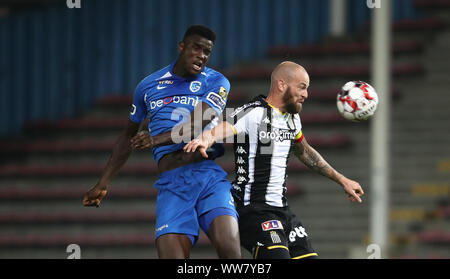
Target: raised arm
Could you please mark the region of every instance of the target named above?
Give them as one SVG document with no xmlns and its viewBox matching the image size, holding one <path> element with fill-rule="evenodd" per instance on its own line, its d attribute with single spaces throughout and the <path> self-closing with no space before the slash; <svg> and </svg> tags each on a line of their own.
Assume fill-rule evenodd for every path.
<svg viewBox="0 0 450 279">
<path fill-rule="evenodd" d="M 208 158 L 206 150 L 210 147 L 216 142 L 221 141 L 224 139 L 235 135 L 235 130 L 233 126 L 229 123 L 227 121 L 223 121 L 215 127 L 210 130 L 205 131 L 195 139 L 186 144 L 183 150 L 188 153 L 190 152 L 194 152 L 198 149 L 204 158 Z"/>
<path fill-rule="evenodd" d="M 131 139 L 131 144 L 132 148 L 141 149 L 145 149 L 177 143 L 184 141 L 187 142 L 199 135 L 204 127 L 210 123 L 212 118 L 216 117 L 217 113 L 205 102 L 200 102 L 194 109 L 189 118 L 183 123 L 174 127 L 172 130 L 155 136 L 150 136 L 147 130 L 143 130 Z"/>
<path fill-rule="evenodd" d="M 294 152 L 295 156 L 307 166 L 314 171 L 328 178 L 333 180 L 342 186 L 347 194 L 349 200 L 354 201 L 362 202 L 361 197 L 364 193 L 359 183 L 350 179 L 346 178 L 345 176 L 338 172 L 330 165 L 325 160 L 316 150 L 309 145 L 305 137 L 302 140 L 294 144 Z"/>
</svg>

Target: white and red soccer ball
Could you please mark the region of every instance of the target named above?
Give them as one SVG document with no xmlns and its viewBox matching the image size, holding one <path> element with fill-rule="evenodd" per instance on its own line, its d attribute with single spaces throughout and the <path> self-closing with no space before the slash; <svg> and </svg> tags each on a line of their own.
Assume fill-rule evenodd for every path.
<svg viewBox="0 0 450 279">
<path fill-rule="evenodd" d="M 375 90 L 372 86 L 367 83 L 363 81 L 349 81 L 344 85 L 340 91 L 337 96 L 337 107 L 340 114 L 345 118 L 349 120 L 357 122 L 366 120 L 373 116 L 377 108 L 378 104 L 378 96 Z"/>
</svg>

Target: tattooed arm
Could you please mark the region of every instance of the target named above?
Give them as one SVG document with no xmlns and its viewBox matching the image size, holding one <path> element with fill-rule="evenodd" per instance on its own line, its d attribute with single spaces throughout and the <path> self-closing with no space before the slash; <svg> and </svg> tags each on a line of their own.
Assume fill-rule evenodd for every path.
<svg viewBox="0 0 450 279">
<path fill-rule="evenodd" d="M 297 158 L 301 161 L 308 167 L 314 171 L 328 178 L 333 180 L 341 185 L 344 189 L 347 194 L 347 200 L 362 202 L 361 197 L 364 193 L 359 183 L 347 178 L 343 175 L 338 172 L 326 162 L 324 158 L 313 148 L 307 143 L 306 138 L 303 138 L 301 141 L 294 144 L 294 153 Z"/>
</svg>

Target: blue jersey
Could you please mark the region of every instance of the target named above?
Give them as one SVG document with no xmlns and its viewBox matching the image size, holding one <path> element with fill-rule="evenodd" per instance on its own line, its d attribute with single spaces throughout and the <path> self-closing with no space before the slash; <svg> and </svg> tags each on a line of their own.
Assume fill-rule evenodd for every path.
<svg viewBox="0 0 450 279">
<path fill-rule="evenodd" d="M 155 136 L 172 130 L 174 126 L 186 121 L 199 101 L 207 103 L 219 116 L 225 107 L 230 87 L 230 83 L 222 74 L 207 67 L 205 67 L 202 73 L 188 78 L 177 77 L 173 72 L 174 63 L 150 75 L 141 81 L 136 88 L 130 115 L 130 120 L 136 123 L 141 123 L 147 115 L 149 118 L 149 127 L 151 136 Z M 179 143 L 177 144 L 168 145 L 152 148 L 153 156 L 157 163 L 164 155 L 182 149 L 186 143 Z"/>
</svg>

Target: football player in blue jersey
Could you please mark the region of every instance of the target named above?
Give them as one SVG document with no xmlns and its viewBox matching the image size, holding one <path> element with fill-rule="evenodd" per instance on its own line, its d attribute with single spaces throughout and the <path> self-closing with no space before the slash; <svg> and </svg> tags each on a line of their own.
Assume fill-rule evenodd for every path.
<svg viewBox="0 0 450 279">
<path fill-rule="evenodd" d="M 178 43 L 179 56 L 175 62 L 143 79 L 136 88 L 127 127 L 117 140 L 110 158 L 97 184 L 86 193 L 83 199 L 83 206 L 98 206 L 106 194 L 113 177 L 126 162 L 133 149 L 137 147 L 137 133 L 142 122 L 148 118 L 148 127 L 151 137 L 149 146 L 158 165 L 159 179 L 154 185 L 158 190 L 156 209 L 156 245 L 159 258 L 189 258 L 191 246 L 197 241 L 200 227 L 208 235 L 220 258 L 241 258 L 241 252 L 237 219 L 238 217 L 231 194 L 231 185 L 227 178 L 227 173 L 212 160 L 205 160 L 199 152 L 188 154 L 183 152 L 184 145 L 205 130 L 212 128 L 225 106 L 231 84 L 223 75 L 206 66 L 211 54 L 215 39 L 215 33 L 207 27 L 200 25 L 193 25 L 186 30 L 182 41 Z M 213 150 L 212 157 L 217 156 Z"/>
</svg>

